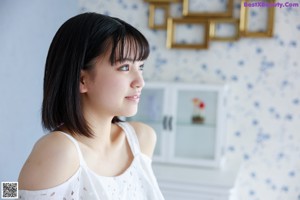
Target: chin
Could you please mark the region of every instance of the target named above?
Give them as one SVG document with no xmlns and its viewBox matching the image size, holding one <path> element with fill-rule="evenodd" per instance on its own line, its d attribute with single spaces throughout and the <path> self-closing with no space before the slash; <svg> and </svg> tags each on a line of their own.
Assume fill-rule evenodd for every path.
<svg viewBox="0 0 300 200">
<path fill-rule="evenodd" d="M 131 117 L 132 117 L 136 115 L 137 114 L 137 110 L 131 110 L 127 112 L 122 113 L 124 114 L 120 116 Z"/>
<path fill-rule="evenodd" d="M 136 115 L 136 111 L 135 113 L 130 113 L 132 114 L 123 115 L 126 117 L 132 117 Z"/>
</svg>

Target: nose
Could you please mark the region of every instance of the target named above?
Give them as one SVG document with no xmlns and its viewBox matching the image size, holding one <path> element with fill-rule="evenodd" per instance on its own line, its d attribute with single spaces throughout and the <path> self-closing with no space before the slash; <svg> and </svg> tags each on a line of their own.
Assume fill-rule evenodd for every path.
<svg viewBox="0 0 300 200">
<path fill-rule="evenodd" d="M 131 83 L 131 87 L 136 89 L 140 89 L 141 90 L 143 88 L 145 84 L 143 76 L 141 72 L 142 71 L 137 71 L 134 73 L 134 77 Z"/>
</svg>

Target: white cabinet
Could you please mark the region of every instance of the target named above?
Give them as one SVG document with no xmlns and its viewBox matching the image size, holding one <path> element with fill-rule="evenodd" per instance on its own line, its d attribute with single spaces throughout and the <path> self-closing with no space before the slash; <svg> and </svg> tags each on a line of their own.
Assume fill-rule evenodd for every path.
<svg viewBox="0 0 300 200">
<path fill-rule="evenodd" d="M 221 168 L 212 168 L 194 167 L 179 165 L 169 165 L 161 163 L 153 163 L 153 169 L 158 181 L 161 190 L 166 200 L 229 200 L 231 196 L 235 193 L 234 187 L 238 171 L 239 171 L 239 163 L 227 163 Z"/>
<path fill-rule="evenodd" d="M 222 162 L 224 157 L 223 153 L 225 145 L 225 137 L 226 131 L 225 127 L 226 97 L 226 87 L 221 85 L 170 83 L 155 83 L 146 83 L 146 87 L 143 89 L 138 111 L 137 115 L 127 120 L 141 121 L 151 126 L 156 130 L 157 136 L 157 142 L 154 154 L 153 169 L 163 194 L 166 200 L 228 200 L 237 176 L 239 165 L 226 162 Z"/>
<path fill-rule="evenodd" d="M 225 101 L 225 93 L 226 87 L 221 85 L 170 83 L 147 83 L 142 92 L 142 94 L 137 115 L 127 120 L 141 121 L 153 127 L 156 131 L 158 139 L 154 155 L 154 161 L 163 163 L 210 167 L 219 167 L 222 161 L 225 133 L 224 129 Z"/>
</svg>

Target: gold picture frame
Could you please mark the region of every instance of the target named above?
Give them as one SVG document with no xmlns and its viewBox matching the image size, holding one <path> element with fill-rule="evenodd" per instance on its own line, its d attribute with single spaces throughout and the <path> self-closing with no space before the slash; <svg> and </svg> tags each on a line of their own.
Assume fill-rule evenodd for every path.
<svg viewBox="0 0 300 200">
<path fill-rule="evenodd" d="M 228 18 L 232 17 L 233 9 L 233 0 L 227 0 L 227 2 L 226 11 L 222 12 L 209 11 L 201 12 L 194 12 L 190 11 L 190 1 L 192 0 L 183 0 L 183 8 L 182 13 L 184 17 L 228 17 Z M 198 1 L 200 0 L 195 0 Z"/>
<path fill-rule="evenodd" d="M 237 19 L 232 18 L 226 19 L 221 18 L 219 19 L 211 19 L 210 22 L 210 33 L 209 31 L 210 40 L 219 41 L 235 41 L 239 39 L 240 38 L 239 29 L 239 20 Z M 235 28 L 235 34 L 231 36 L 227 37 L 223 37 L 217 36 L 216 26 L 219 24 L 233 24 L 233 25 Z"/>
<path fill-rule="evenodd" d="M 166 29 L 167 27 L 167 19 L 169 16 L 169 3 L 150 3 L 149 8 L 149 28 L 158 30 L 161 29 Z M 163 22 L 162 24 L 157 24 L 155 19 L 156 13 L 156 12 L 158 9 L 162 9 L 164 11 Z"/>
<path fill-rule="evenodd" d="M 249 31 L 248 28 L 248 24 L 249 18 L 248 20 L 249 12 L 249 7 L 245 6 L 245 3 L 249 3 L 249 0 L 242 0 L 241 2 L 240 21 L 240 35 L 244 37 L 258 37 L 272 37 L 273 35 L 274 19 L 275 11 L 275 7 L 273 6 L 267 8 L 265 7 L 261 8 L 264 9 L 268 9 L 267 21 L 266 25 L 267 23 L 266 31 L 262 32 L 262 31 L 257 32 Z M 270 0 L 266 2 L 269 3 L 275 3 L 275 0 Z"/>
<path fill-rule="evenodd" d="M 167 23 L 167 48 L 173 48 L 192 49 L 206 49 L 208 48 L 209 36 L 209 20 L 205 19 L 185 18 L 168 18 Z M 203 42 L 204 43 L 195 43 L 191 44 L 191 43 L 186 44 L 180 43 L 176 43 L 175 32 L 176 34 L 176 25 L 180 25 L 184 24 L 189 25 L 193 24 L 196 25 L 201 25 L 204 27 Z"/>
</svg>

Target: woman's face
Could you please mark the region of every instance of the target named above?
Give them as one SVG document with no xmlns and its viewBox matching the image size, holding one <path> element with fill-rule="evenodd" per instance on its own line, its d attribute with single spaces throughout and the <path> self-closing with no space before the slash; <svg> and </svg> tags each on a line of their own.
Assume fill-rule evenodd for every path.
<svg viewBox="0 0 300 200">
<path fill-rule="evenodd" d="M 111 65 L 109 52 L 105 55 L 97 58 L 96 62 L 92 70 L 86 71 L 82 71 L 80 87 L 84 112 L 92 113 L 97 115 L 113 117 L 114 116 L 124 116 L 128 117 L 136 114 L 142 88 L 144 87 L 144 80 L 142 74 L 144 61 L 134 61 L 130 58 L 121 63 L 122 62 L 117 62 L 113 65 Z"/>
</svg>

